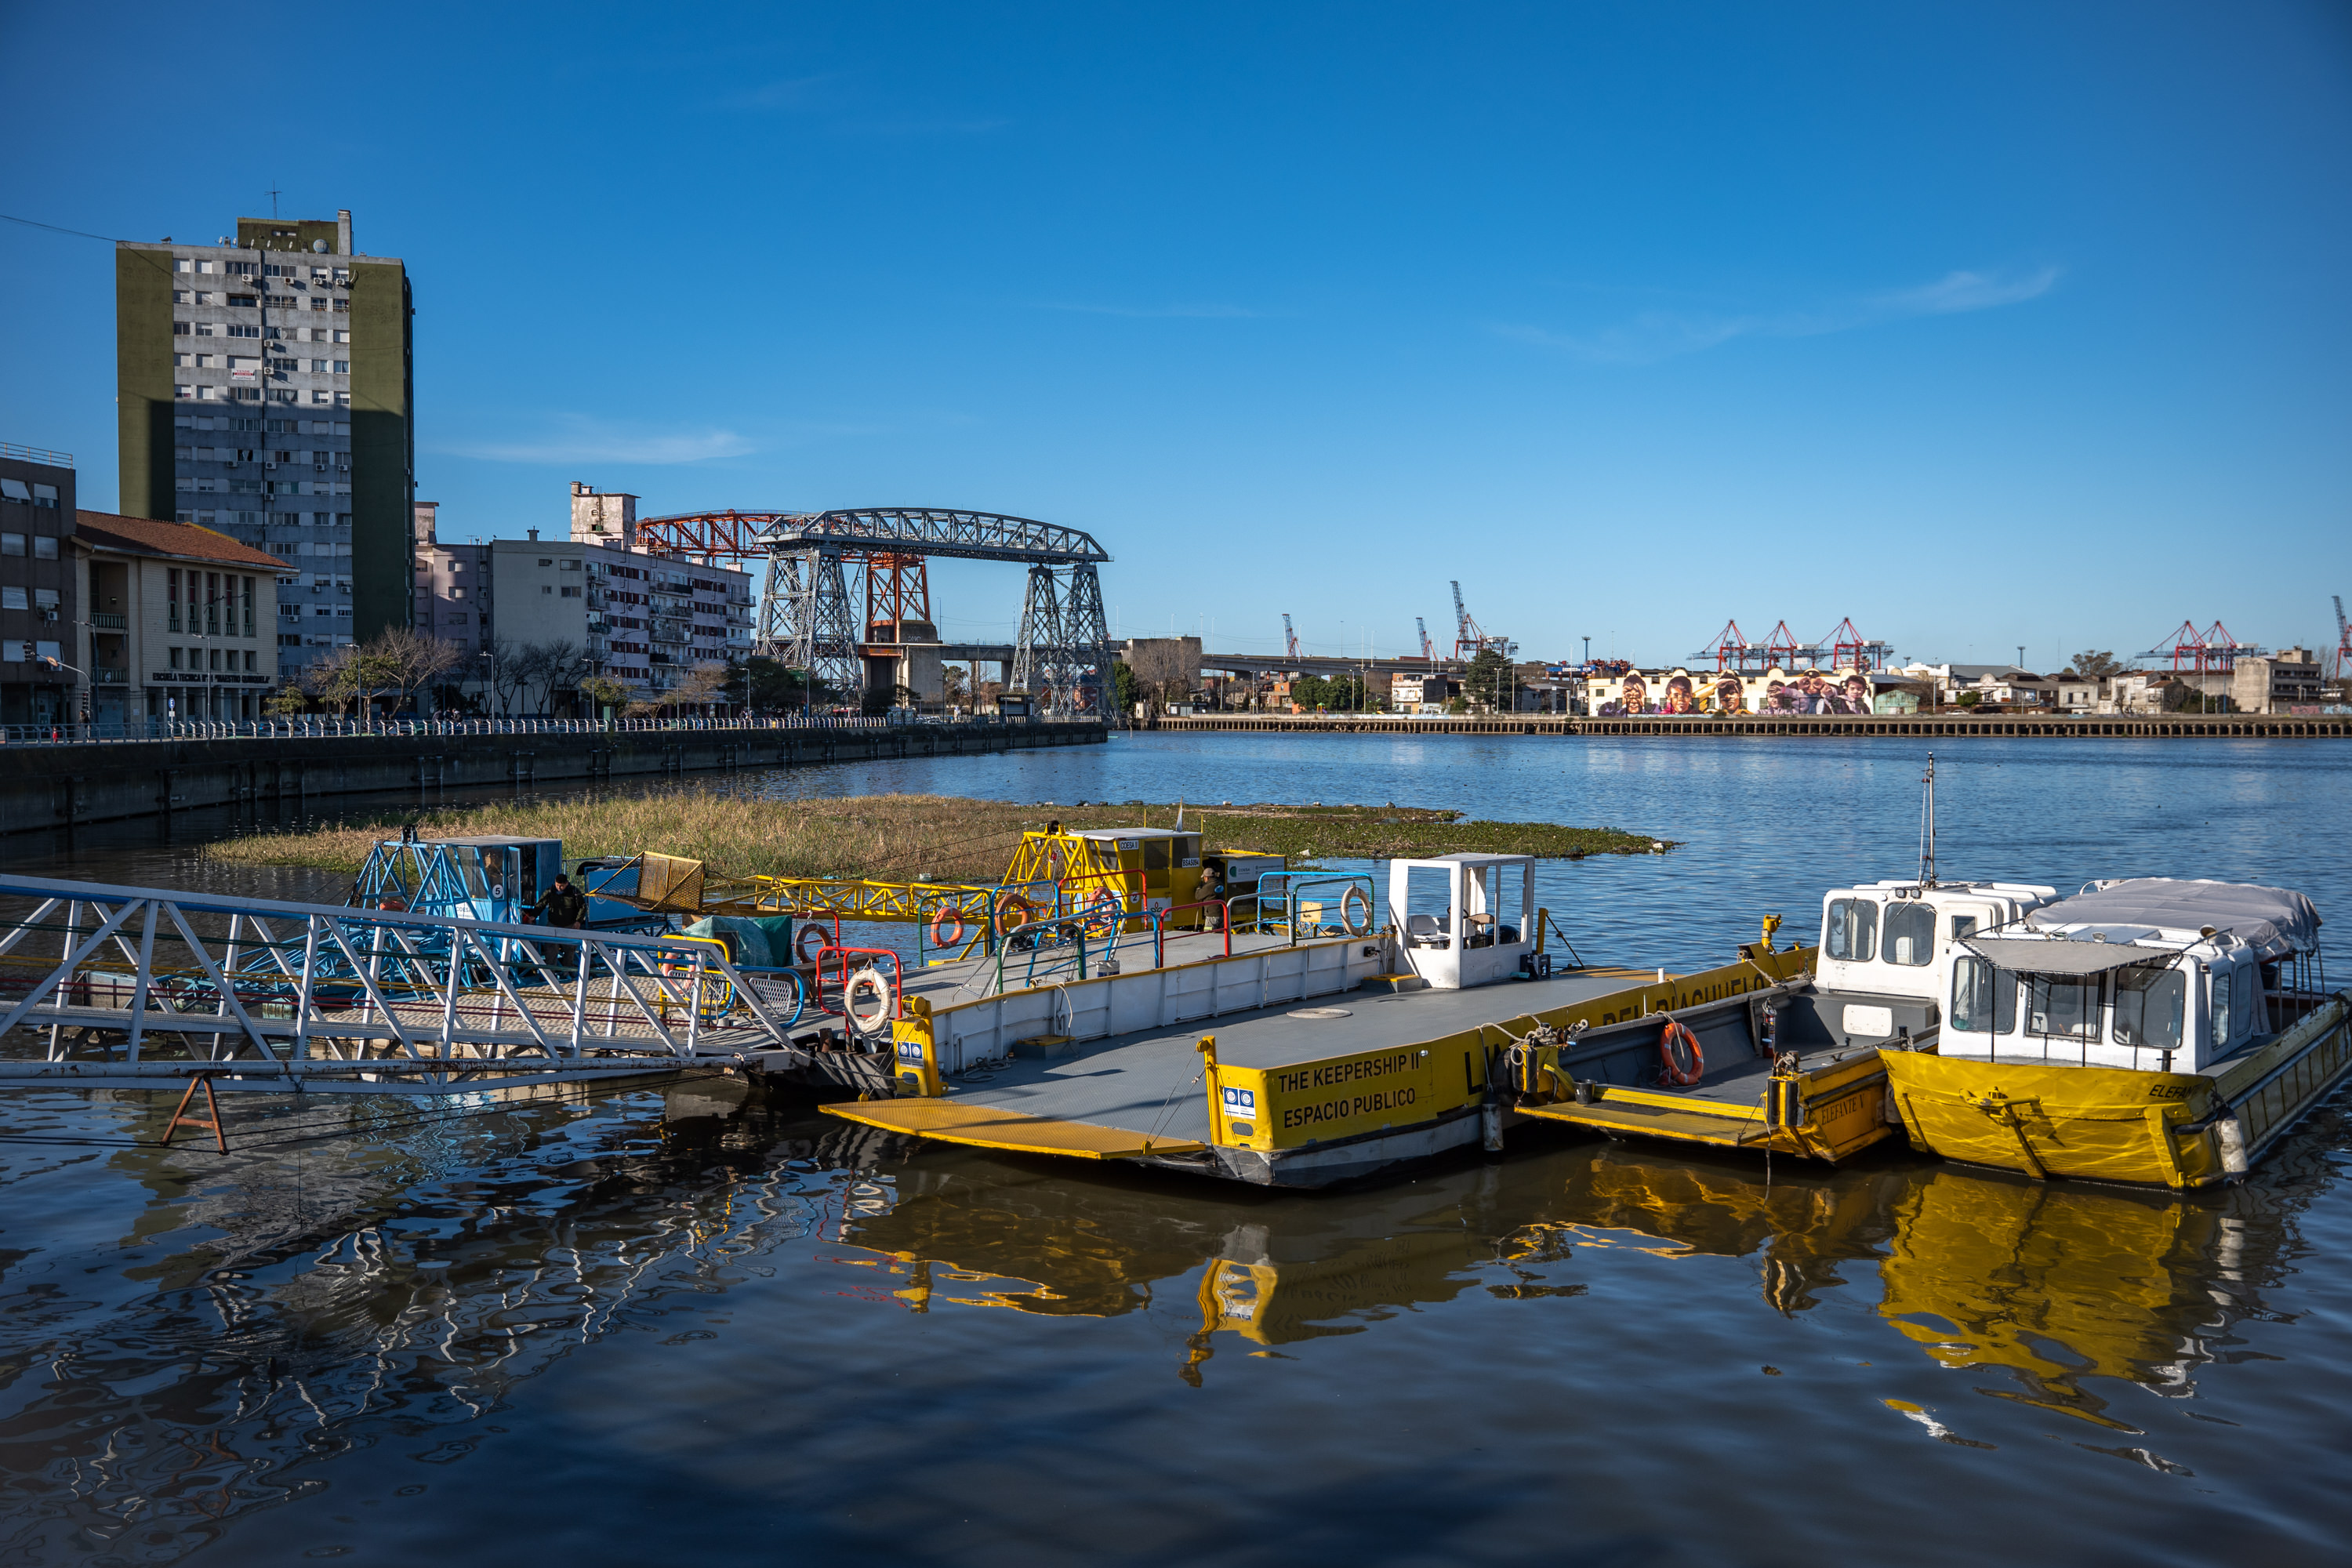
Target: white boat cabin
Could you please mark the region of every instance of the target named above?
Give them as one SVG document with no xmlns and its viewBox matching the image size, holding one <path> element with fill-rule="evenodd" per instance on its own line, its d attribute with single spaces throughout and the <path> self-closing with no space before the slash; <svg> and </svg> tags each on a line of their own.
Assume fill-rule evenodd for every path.
<svg viewBox="0 0 2352 1568">
<path fill-rule="evenodd" d="M 1934 1004 L 1943 993 L 1937 963 L 1955 941 L 1980 931 L 2011 924 L 2057 899 L 2054 887 L 1996 882 L 1919 882 L 1880 881 L 1833 889 L 1825 894 L 1815 984 L 1822 991 L 1901 997 Z"/>
<path fill-rule="evenodd" d="M 1387 920 L 1399 934 L 1400 949 L 1409 967 L 1433 989 L 1465 988 L 1507 978 L 1519 972 L 1537 946 L 1534 857 L 1461 852 L 1425 859 L 1397 859 L 1391 862 Z"/>
<path fill-rule="evenodd" d="M 2307 897 L 2289 890 L 2210 881 L 2140 879 L 2087 885 L 2078 895 L 2036 910 L 2020 922 L 1970 934 L 1948 945 L 1937 966 L 1946 1009 L 1938 1048 L 1944 1057 L 2165 1071 L 2198 1071 L 2269 1038 L 2278 1026 L 2272 1001 L 2296 992 L 2284 972 L 2315 955 L 2319 918 Z"/>
</svg>

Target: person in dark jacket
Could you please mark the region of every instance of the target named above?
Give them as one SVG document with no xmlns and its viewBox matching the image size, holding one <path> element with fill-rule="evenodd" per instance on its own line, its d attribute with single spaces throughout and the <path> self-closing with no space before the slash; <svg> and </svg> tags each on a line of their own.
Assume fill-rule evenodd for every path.
<svg viewBox="0 0 2352 1568">
<path fill-rule="evenodd" d="M 550 926 L 578 929 L 584 924 L 587 900 L 569 883 L 567 874 L 558 872 L 552 884 L 531 907 L 531 911 Z"/>
</svg>

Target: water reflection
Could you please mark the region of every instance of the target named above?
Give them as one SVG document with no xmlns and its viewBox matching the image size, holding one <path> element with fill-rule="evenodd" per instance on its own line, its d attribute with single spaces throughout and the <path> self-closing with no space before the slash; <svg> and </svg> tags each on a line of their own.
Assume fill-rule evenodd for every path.
<svg viewBox="0 0 2352 1568">
<path fill-rule="evenodd" d="M 334 1457 L 390 1443 L 403 1460 L 438 1466 L 465 1458 L 520 1385 L 568 1353 L 622 1331 L 709 1338 L 680 1321 L 749 1272 L 781 1241 L 836 1233 L 854 1208 L 885 1203 L 856 1132 L 833 1133 L 799 1109 L 745 1105 L 740 1087 L 721 1084 L 533 1112 L 496 1141 L 476 1125 L 403 1134 L 394 1143 L 334 1142 L 300 1156 L 260 1155 L 206 1163 L 151 1148 L 110 1153 L 105 1164 L 151 1194 L 123 1236 L 76 1235 L 81 1252 L 39 1268 L 61 1246 L 0 1251 L 0 1561 L 174 1560 L 221 1536 L 231 1521 L 325 1486 L 312 1472 Z M 20 1214 L 29 1187 L 72 1173 L 13 1163 L 6 1183 Z M 336 1107 L 359 1121 L 405 1108 Z M 72 1120 L 55 1107 L 47 1131 L 63 1133 Z"/>
<path fill-rule="evenodd" d="M 530 1426 L 532 1379 L 621 1332 L 671 1344 L 715 1337 L 732 1289 L 783 1274 L 813 1323 L 843 1297 L 909 1315 L 981 1312 L 997 1355 L 1056 1354 L 1035 1318 L 1108 1321 L 1162 1314 L 1143 1373 L 1205 1387 L 1234 1371 L 1232 1357 L 1314 1357 L 1317 1341 L 1381 1334 L 1402 1316 L 1444 1303 L 1498 1315 L 1492 1332 L 1559 1332 L 1559 1311 L 1605 1337 L 1606 1318 L 1580 1299 L 1615 1274 L 1733 1258 L 1753 1267 L 1754 1296 L 1725 1295 L 1720 1269 L 1691 1271 L 1693 1311 L 1796 1315 L 1847 1307 L 1827 1323 L 1866 1358 L 1897 1347 L 1968 1375 L 1978 1393 L 2133 1432 L 2116 1404 L 2126 1387 L 2189 1399 L 2285 1277 L 2303 1208 L 2334 1182 L 2342 1116 L 2324 1117 L 2261 1182 L 2204 1202 L 2001 1178 L 1897 1157 L 1839 1173 L 1670 1157 L 1633 1146 L 1553 1141 L 1358 1193 L 1276 1194 L 917 1146 L 719 1081 L 530 1110 L 506 1119 L 220 1162 L 145 1149 L 6 1156 L 0 1277 L 0 1558 L 175 1560 L 227 1533 L 239 1519 L 326 1489 L 337 1457 L 380 1449 L 422 1487 L 505 1426 Z M 55 1095 L 42 1125 L 89 1130 L 111 1100 Z M 93 1214 L 66 1212 L 102 1174 L 117 1197 Z M 861 1318 L 855 1337 L 887 1359 L 898 1336 Z M 341 1104 L 352 1118 L 400 1113 Z"/>
<path fill-rule="evenodd" d="M 1458 1168 L 1370 1193 L 1237 1197 L 1167 1183 L 1088 1179 L 960 1152 L 900 1173 L 887 1206 L 846 1216 L 839 1238 L 866 1253 L 845 1258 L 887 1275 L 889 1297 L 915 1312 L 971 1305 L 1057 1316 L 1115 1316 L 1146 1310 L 1171 1290 L 1195 1302 L 1201 1321 L 1176 1372 L 1194 1383 L 1222 1349 L 1260 1353 L 1328 1336 L 1370 1332 L 1395 1314 L 1477 1293 L 1507 1300 L 1581 1296 L 1611 1252 L 1752 1259 L 1759 1308 L 1788 1315 L 1813 1310 L 1838 1292 L 1863 1289 L 1901 1341 L 1940 1366 L 2002 1375 L 1978 1392 L 2134 1431 L 2111 1411 L 2112 1379 L 2185 1398 L 2241 1321 L 2265 1310 L 2259 1293 L 2293 1237 L 2293 1188 L 2328 1179 L 2324 1164 L 2200 1202 L 2081 1185 L 2041 1184 L 1906 1160 L 1842 1172 L 1756 1170 L 1603 1144 Z"/>
</svg>

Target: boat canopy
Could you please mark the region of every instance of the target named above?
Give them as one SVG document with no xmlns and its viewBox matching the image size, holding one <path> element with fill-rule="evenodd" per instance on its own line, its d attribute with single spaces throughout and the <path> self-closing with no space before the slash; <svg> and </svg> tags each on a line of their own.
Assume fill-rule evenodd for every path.
<svg viewBox="0 0 2352 1568">
<path fill-rule="evenodd" d="M 1997 969 L 2054 975 L 2087 977 L 2134 965 L 2164 962 L 2175 956 L 2170 951 L 2117 943 L 2065 939 L 2034 939 L 1974 936 L 1962 940 L 1960 947 L 1991 963 Z"/>
<path fill-rule="evenodd" d="M 2306 895 L 2288 889 L 2207 879 L 2134 879 L 2094 884 L 2088 890 L 2038 910 L 2030 918 L 2034 925 L 2088 923 L 2141 923 L 2178 930 L 2199 930 L 2209 925 L 2239 937 L 2266 961 L 2315 948 L 2321 919 Z"/>
</svg>

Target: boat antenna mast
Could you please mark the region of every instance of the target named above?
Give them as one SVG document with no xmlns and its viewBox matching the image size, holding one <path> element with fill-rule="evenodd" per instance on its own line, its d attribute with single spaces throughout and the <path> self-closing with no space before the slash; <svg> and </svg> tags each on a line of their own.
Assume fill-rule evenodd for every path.
<svg viewBox="0 0 2352 1568">
<path fill-rule="evenodd" d="M 1923 776 L 1924 802 L 1921 839 L 1920 884 L 1931 889 L 1937 885 L 1935 845 L 1936 831 L 1935 812 L 1935 769 L 1933 752 L 1927 754 L 1926 772 Z"/>
</svg>

